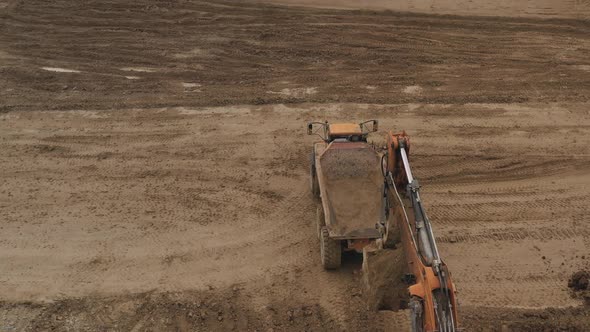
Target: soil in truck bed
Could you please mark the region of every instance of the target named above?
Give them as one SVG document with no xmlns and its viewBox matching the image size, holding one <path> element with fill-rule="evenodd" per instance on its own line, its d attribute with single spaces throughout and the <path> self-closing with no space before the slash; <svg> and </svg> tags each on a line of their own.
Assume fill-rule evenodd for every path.
<svg viewBox="0 0 590 332">
<path fill-rule="evenodd" d="M 335 147 L 327 149 L 320 159 L 321 170 L 324 182 L 327 204 L 330 208 L 331 219 L 329 225 L 330 232 L 339 235 L 350 236 L 355 235 L 361 237 L 365 234 L 373 237 L 378 235 L 374 225 L 379 222 L 381 214 L 382 177 L 379 168 L 379 159 L 374 150 L 368 146 L 352 149 Z M 350 144 L 348 143 L 335 143 L 339 144 Z"/>
</svg>

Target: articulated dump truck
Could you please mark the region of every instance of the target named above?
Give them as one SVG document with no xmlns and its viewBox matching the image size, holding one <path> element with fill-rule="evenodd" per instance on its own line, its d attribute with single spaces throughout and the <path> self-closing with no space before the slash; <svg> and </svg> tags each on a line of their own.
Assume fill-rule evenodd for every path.
<svg viewBox="0 0 590 332">
<path fill-rule="evenodd" d="M 440 256 L 432 227 L 421 200 L 419 183 L 413 176 L 409 162 L 410 140 L 406 133 L 387 133 L 387 146 L 377 148 L 367 142 L 368 134 L 378 130 L 378 120 L 369 120 L 359 124 L 353 123 L 331 124 L 327 122 L 309 122 L 307 130 L 309 135 L 318 135 L 322 140 L 314 143 L 310 163 L 310 184 L 312 193 L 319 202 L 317 210 L 317 234 L 319 238 L 321 262 L 325 269 L 339 269 L 343 251 L 362 252 L 365 247 L 371 245 L 381 249 L 402 248 L 406 262 L 404 280 L 408 285 L 408 308 L 413 332 L 452 332 L 461 330 L 458 325 L 456 291 L 446 264 Z"/>
</svg>

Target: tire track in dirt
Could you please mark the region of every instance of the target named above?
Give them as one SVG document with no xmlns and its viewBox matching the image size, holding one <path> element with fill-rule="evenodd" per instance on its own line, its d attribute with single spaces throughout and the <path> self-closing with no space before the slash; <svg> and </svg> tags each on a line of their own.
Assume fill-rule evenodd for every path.
<svg viewBox="0 0 590 332">
<path fill-rule="evenodd" d="M 421 159 L 424 160 L 417 163 L 418 174 L 432 186 L 439 186 L 446 185 L 451 187 L 479 180 L 493 183 L 499 181 L 526 179 L 543 176 L 557 175 L 583 171 L 590 160 L 586 158 L 574 158 L 567 156 L 560 157 L 546 156 L 498 157 L 487 155 L 485 156 L 471 156 L 467 157 L 449 156 L 429 156 Z M 434 164 L 440 167 L 433 169 L 428 166 Z M 431 159 L 433 163 L 421 164 Z M 421 158 L 418 154 L 415 159 Z"/>
<path fill-rule="evenodd" d="M 524 228 L 511 228 L 489 231 L 483 234 L 462 234 L 437 236 L 437 242 L 442 243 L 459 243 L 463 242 L 480 243 L 486 242 L 509 241 L 513 242 L 527 239 L 532 240 L 546 241 L 547 240 L 564 240 L 576 237 L 590 237 L 590 231 L 586 229 L 572 229 L 568 228 L 560 229 L 556 229 L 553 227 L 544 227 L 531 230 Z"/>
</svg>

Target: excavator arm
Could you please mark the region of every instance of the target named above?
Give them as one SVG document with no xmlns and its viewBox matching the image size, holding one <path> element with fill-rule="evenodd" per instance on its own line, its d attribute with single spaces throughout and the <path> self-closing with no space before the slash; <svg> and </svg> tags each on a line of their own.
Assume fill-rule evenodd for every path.
<svg viewBox="0 0 590 332">
<path fill-rule="evenodd" d="M 410 141 L 405 132 L 395 134 L 391 132 L 387 136 L 387 151 L 382 160 L 384 180 L 384 196 L 386 204 L 386 216 L 393 221 L 382 227 L 395 227 L 399 235 L 405 254 L 409 272 L 405 279 L 410 284 L 409 288 L 412 331 L 419 332 L 452 332 L 459 331 L 457 317 L 456 291 L 446 264 L 441 259 L 431 224 L 421 200 L 419 182 L 413 177 L 408 156 L 410 148 Z"/>
</svg>

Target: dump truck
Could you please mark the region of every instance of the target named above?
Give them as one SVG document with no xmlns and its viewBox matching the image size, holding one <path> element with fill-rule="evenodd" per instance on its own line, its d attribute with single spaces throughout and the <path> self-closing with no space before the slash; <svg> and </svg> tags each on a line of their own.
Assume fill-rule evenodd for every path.
<svg viewBox="0 0 590 332">
<path fill-rule="evenodd" d="M 396 248 L 403 249 L 405 261 L 403 282 L 408 284 L 408 303 L 412 332 L 453 332 L 462 330 L 458 326 L 456 289 L 447 266 L 441 258 L 432 227 L 421 199 L 419 182 L 413 176 L 409 162 L 410 140 L 405 132 L 398 133 L 390 132 L 386 135 L 386 147 L 375 147 L 367 142 L 368 134 L 378 131 L 378 120 L 370 120 L 357 124 L 353 123 L 331 124 L 326 122 L 308 122 L 307 134 L 320 136 L 321 141 L 314 143 L 310 161 L 310 186 L 314 198 L 319 201 L 316 218 L 317 234 L 319 238 L 321 262 L 325 269 L 337 269 L 341 264 L 341 254 L 344 250 L 361 252 L 370 245 L 379 249 Z"/>
<path fill-rule="evenodd" d="M 358 124 L 330 124 L 326 122 L 312 122 L 308 124 L 308 135 L 317 134 L 322 140 L 314 144 L 310 160 L 311 190 L 315 198 L 319 200 L 316 217 L 317 235 L 320 241 L 320 253 L 322 265 L 326 269 L 336 269 L 340 267 L 342 251 L 360 251 L 372 241 L 382 237 L 376 226 L 382 217 L 381 199 L 383 182 L 379 164 L 379 157 L 375 150 L 367 141 L 368 133 L 378 130 L 378 123 L 375 119 Z"/>
</svg>

